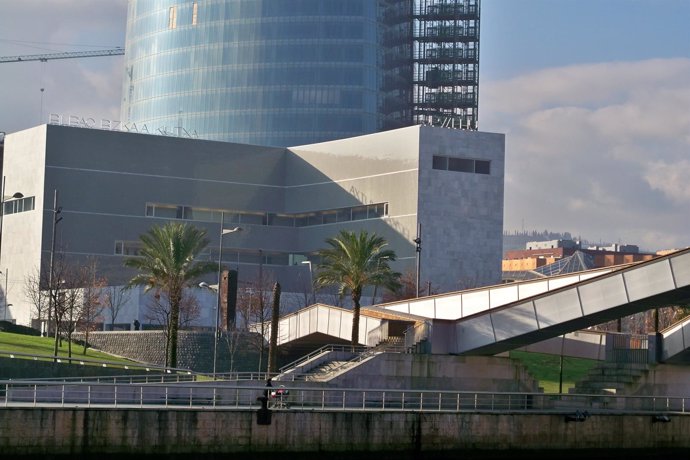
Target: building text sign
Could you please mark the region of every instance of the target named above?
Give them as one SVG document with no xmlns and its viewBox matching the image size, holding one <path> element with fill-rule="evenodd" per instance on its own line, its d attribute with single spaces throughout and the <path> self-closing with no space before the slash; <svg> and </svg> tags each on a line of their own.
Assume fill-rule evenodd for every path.
<svg viewBox="0 0 690 460">
<path fill-rule="evenodd" d="M 180 126 L 174 127 L 151 127 L 145 124 L 125 123 L 117 120 L 101 119 L 97 120 L 90 117 L 84 117 L 76 115 L 64 115 L 51 113 L 48 120 L 48 124 L 66 126 L 114 131 L 170 136 L 175 137 L 198 138 L 198 134 L 196 130 L 188 130 Z"/>
</svg>

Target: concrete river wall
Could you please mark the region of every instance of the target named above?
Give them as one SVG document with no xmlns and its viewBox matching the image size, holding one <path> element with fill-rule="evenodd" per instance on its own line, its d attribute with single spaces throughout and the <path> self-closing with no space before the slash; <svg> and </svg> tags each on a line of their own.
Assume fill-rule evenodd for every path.
<svg viewBox="0 0 690 460">
<path fill-rule="evenodd" d="M 671 415 L 664 421 L 647 414 L 591 415 L 582 421 L 567 421 L 565 414 L 503 414 L 363 411 L 347 412 L 273 411 L 271 425 L 257 425 L 257 411 L 194 410 L 32 408 L 0 407 L 0 455 L 9 457 L 55 455 L 129 454 L 183 455 L 188 458 L 224 453 L 247 454 L 266 453 L 318 453 L 331 452 L 335 454 L 373 453 L 422 454 L 426 452 L 491 451 L 504 450 L 512 455 L 554 449 L 581 452 L 591 449 L 639 449 L 690 452 L 690 415 Z"/>
</svg>

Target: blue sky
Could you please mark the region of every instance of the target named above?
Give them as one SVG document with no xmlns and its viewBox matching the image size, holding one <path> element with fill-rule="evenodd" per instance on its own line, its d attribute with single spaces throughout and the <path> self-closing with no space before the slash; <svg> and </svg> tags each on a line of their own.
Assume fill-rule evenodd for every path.
<svg viewBox="0 0 690 460">
<path fill-rule="evenodd" d="M 483 80 L 505 79 L 542 68 L 564 66 L 582 63 L 592 63 L 690 56 L 690 1 L 686 0 L 483 0 L 481 15 L 481 54 L 480 73 Z"/>
<path fill-rule="evenodd" d="M 506 134 L 506 165 L 504 229 L 567 231 L 591 240 L 635 244 L 650 250 L 690 246 L 690 34 L 690 0 L 482 0 L 479 129 Z M 0 65 L 0 131 L 11 132 L 37 125 L 49 113 L 76 114 L 98 118 L 119 119 L 123 58 L 111 57 Z M 84 50 L 83 43 L 123 47 L 127 0 L 0 0 L 0 55 L 30 54 L 50 50 Z M 48 42 L 54 45 L 27 44 L 16 41 Z"/>
</svg>

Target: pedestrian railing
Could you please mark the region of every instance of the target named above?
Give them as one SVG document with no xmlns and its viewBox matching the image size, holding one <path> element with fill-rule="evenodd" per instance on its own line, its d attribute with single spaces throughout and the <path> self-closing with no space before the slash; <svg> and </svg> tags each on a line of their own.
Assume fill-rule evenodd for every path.
<svg viewBox="0 0 690 460">
<path fill-rule="evenodd" d="M 69 377 L 30 378 L 31 382 L 58 383 L 62 382 L 69 383 L 100 383 L 123 384 L 132 384 L 136 383 L 140 384 L 194 382 L 198 380 L 199 374 L 189 373 L 157 373 L 129 375 L 105 376 L 91 376 Z M 14 379 L 12 380 L 19 381 L 25 379 Z"/>
<path fill-rule="evenodd" d="M 69 357 L 65 356 L 61 356 L 34 354 L 16 352 L 12 351 L 0 350 L 0 357 L 47 362 L 52 362 L 62 364 L 83 365 L 130 370 L 134 370 L 146 372 L 175 373 L 193 373 L 187 369 L 169 368 L 152 364 L 142 363 L 134 361 L 128 362 L 99 360 L 76 356 Z"/>
<path fill-rule="evenodd" d="M 690 397 L 660 396 L 577 395 L 565 394 L 472 392 L 409 390 L 312 388 L 294 386 L 282 386 L 285 392 L 275 410 L 324 411 L 389 411 L 522 413 L 623 413 L 690 414 Z M 25 381 L 0 381 L 0 407 L 142 407 L 158 409 L 234 409 L 251 410 L 260 408 L 259 397 L 270 394 L 271 388 L 252 386 L 226 386 L 203 384 L 122 384 Z"/>
<path fill-rule="evenodd" d="M 359 353 L 368 349 L 364 346 L 362 346 L 340 345 L 328 344 L 284 366 L 279 369 L 280 373 L 284 373 L 299 366 L 300 365 L 320 355 L 331 352 L 346 352 Z"/>
</svg>

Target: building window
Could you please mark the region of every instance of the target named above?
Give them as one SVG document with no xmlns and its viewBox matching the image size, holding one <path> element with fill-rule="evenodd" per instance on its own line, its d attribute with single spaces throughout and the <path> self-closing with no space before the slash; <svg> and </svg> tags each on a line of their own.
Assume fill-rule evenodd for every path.
<svg viewBox="0 0 690 460">
<path fill-rule="evenodd" d="M 438 170 L 445 170 L 470 173 L 490 175 L 490 161 L 456 157 L 450 157 L 438 155 L 433 155 L 432 168 Z"/>
<path fill-rule="evenodd" d="M 192 25 L 197 25 L 198 13 L 198 3 L 196 2 L 193 3 L 192 12 Z"/>
<path fill-rule="evenodd" d="M 176 28 L 177 18 L 177 6 L 173 6 L 169 8 L 169 19 L 168 28 L 170 29 L 174 29 Z"/>
<path fill-rule="evenodd" d="M 448 157 L 434 155 L 433 158 L 433 169 L 443 170 L 447 170 L 448 168 Z"/>
<path fill-rule="evenodd" d="M 472 173 L 474 172 L 474 160 L 467 159 L 461 158 L 454 158 L 450 157 L 452 158 L 448 158 L 448 170 L 451 171 L 463 172 Z"/>
<path fill-rule="evenodd" d="M 170 219 L 193 220 L 203 222 L 220 222 L 221 214 L 224 214 L 224 224 L 239 224 L 290 227 L 298 227 L 313 226 L 368 219 L 382 218 L 388 216 L 388 203 L 377 203 L 352 207 L 331 209 L 295 214 L 284 214 L 253 212 L 248 211 L 242 212 L 227 210 L 212 209 L 170 204 L 145 203 L 145 215 L 149 217 Z"/>
<path fill-rule="evenodd" d="M 490 161 L 476 160 L 475 161 L 475 173 L 489 175 L 490 173 Z"/>
<path fill-rule="evenodd" d="M 2 211 L 3 215 L 7 215 L 34 210 L 35 199 L 32 195 L 31 197 L 26 197 L 19 199 L 15 199 L 5 202 Z"/>
<path fill-rule="evenodd" d="M 134 256 L 138 256 L 142 248 L 142 243 L 139 241 L 130 241 L 116 240 L 114 246 L 114 255 Z"/>
</svg>

